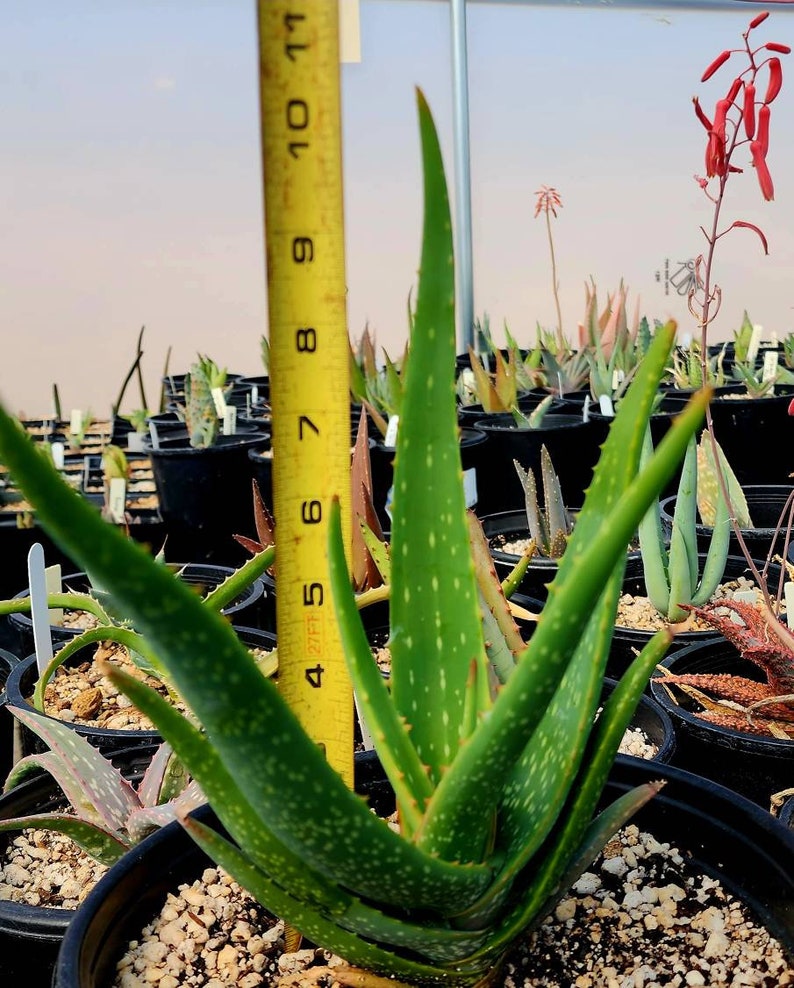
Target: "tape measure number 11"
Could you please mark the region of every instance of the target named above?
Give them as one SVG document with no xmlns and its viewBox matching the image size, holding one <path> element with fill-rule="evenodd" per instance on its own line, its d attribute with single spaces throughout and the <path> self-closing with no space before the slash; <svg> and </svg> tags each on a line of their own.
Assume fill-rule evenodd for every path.
<svg viewBox="0 0 794 988">
<path fill-rule="evenodd" d="M 330 0 L 259 0 L 260 88 L 269 317 L 274 507 L 277 526 L 276 598 L 280 689 L 310 735 L 322 745 L 331 764 L 352 784 L 353 701 L 330 594 L 327 560 L 328 513 L 332 497 L 340 497 L 347 545 L 350 538 L 350 423 L 348 341 L 346 322 L 339 74 L 338 6 Z"/>
</svg>

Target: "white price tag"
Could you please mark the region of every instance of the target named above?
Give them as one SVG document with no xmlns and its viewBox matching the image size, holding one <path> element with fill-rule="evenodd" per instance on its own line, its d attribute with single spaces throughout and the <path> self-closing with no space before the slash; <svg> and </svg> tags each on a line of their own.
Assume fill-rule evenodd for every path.
<svg viewBox="0 0 794 988">
<path fill-rule="evenodd" d="M 223 419 L 227 407 L 222 388 L 218 387 L 217 388 L 213 388 L 211 392 L 218 417 Z"/>
<path fill-rule="evenodd" d="M 126 497 L 127 483 L 125 479 L 119 477 L 110 479 L 109 490 L 109 499 L 108 510 L 111 518 L 115 523 L 120 524 L 124 523 L 125 517 Z"/>
<path fill-rule="evenodd" d="M 399 416 L 394 415 L 389 417 L 386 434 L 384 440 L 384 446 L 391 448 L 396 447 L 399 422 Z"/>
<path fill-rule="evenodd" d="M 233 435 L 237 430 L 237 408 L 233 405 L 226 405 L 223 414 L 223 422 L 222 431 L 223 435 Z"/>
<path fill-rule="evenodd" d="M 478 495 L 476 475 L 476 469 L 472 467 L 463 472 L 464 491 L 466 504 L 467 508 L 471 508 L 475 507 L 478 501 Z"/>
<path fill-rule="evenodd" d="M 54 467 L 58 470 L 64 470 L 64 464 L 65 446 L 63 442 L 53 442 L 51 445 L 51 450 Z"/>
</svg>

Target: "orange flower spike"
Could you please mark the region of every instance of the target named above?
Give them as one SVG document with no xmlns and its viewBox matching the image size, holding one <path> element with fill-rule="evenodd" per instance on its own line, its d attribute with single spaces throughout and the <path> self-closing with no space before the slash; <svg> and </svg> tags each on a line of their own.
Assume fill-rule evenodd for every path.
<svg viewBox="0 0 794 988">
<path fill-rule="evenodd" d="M 755 112 L 755 97 L 756 91 L 755 86 L 749 82 L 744 85 L 743 116 L 743 120 L 746 137 L 751 141 L 755 134 L 756 121 Z"/>
<path fill-rule="evenodd" d="M 771 176 L 759 141 L 751 141 L 750 148 L 754 167 L 755 167 L 759 183 L 763 196 L 766 201 L 772 201 L 774 198 L 774 188 Z"/>
<path fill-rule="evenodd" d="M 713 60 L 711 64 L 705 70 L 701 78 L 701 82 L 706 82 L 730 57 L 733 51 L 729 50 L 725 50 Z"/>
<path fill-rule="evenodd" d="M 780 59 L 774 57 L 769 59 L 768 63 L 769 71 L 769 78 L 767 90 L 764 101 L 767 105 L 773 101 L 779 93 L 782 86 L 782 69 Z"/>
</svg>

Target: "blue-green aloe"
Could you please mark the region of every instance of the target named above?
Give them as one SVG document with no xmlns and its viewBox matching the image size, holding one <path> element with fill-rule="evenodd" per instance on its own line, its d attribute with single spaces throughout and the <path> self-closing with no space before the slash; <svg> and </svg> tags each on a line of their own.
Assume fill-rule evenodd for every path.
<svg viewBox="0 0 794 988">
<path fill-rule="evenodd" d="M 372 659 L 350 584 L 336 505 L 329 543 L 332 589 L 344 647 L 361 708 L 399 802 L 400 833 L 394 831 L 345 786 L 224 621 L 65 488 L 5 415 L 0 412 L 0 454 L 34 505 L 43 524 L 128 611 L 198 720 L 196 727 L 141 684 L 112 669 L 109 674 L 155 722 L 208 798 L 229 836 L 188 816 L 186 830 L 262 902 L 306 935 L 360 968 L 410 983 L 476 984 L 494 970 L 517 937 L 540 919 L 621 823 L 657 789 L 651 784 L 627 795 L 597 815 L 597 803 L 626 722 L 668 639 L 661 632 L 633 664 L 594 725 L 628 541 L 678 461 L 703 412 L 705 396 L 696 398 L 637 477 L 644 427 L 673 342 L 674 326 L 660 330 L 620 407 L 580 517 L 530 644 L 517 655 L 498 689 L 492 688 L 467 525 L 456 427 L 454 384 L 454 279 L 450 215 L 440 150 L 429 109 L 418 95 L 425 184 L 424 246 L 395 469 L 391 588 L 392 687 L 386 687 Z"/>
</svg>

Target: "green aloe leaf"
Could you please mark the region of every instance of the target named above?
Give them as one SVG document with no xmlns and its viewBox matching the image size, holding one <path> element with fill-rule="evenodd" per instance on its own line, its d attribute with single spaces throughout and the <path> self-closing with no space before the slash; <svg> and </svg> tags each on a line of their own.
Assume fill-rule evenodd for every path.
<svg viewBox="0 0 794 988">
<path fill-rule="evenodd" d="M 70 815 L 54 813 L 46 813 L 26 817 L 10 818 L 0 820 L 0 832 L 10 832 L 30 827 L 39 830 L 50 830 L 60 832 L 74 840 L 88 855 L 101 863 L 109 866 L 121 858 L 132 847 L 131 842 L 126 842 L 116 835 L 109 833 L 95 825 Z"/>
<path fill-rule="evenodd" d="M 405 390 L 395 461 L 392 543 L 391 644 L 391 692 L 398 712 L 410 727 L 410 738 L 434 785 L 459 750 L 471 660 L 486 662 L 473 566 L 469 552 L 464 493 L 461 478 L 455 395 L 454 271 L 450 214 L 441 153 L 430 112 L 421 93 L 417 93 L 424 170 L 424 232 L 416 310 L 405 376 Z M 417 702 L 422 696 L 433 696 L 433 703 Z"/>
<path fill-rule="evenodd" d="M 204 605 L 219 612 L 231 603 L 260 576 L 274 564 L 275 558 L 275 547 L 271 546 L 247 560 L 240 566 L 221 583 L 212 589 L 203 599 Z"/>
</svg>

